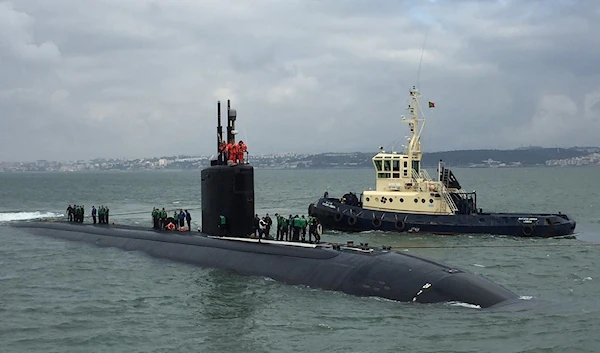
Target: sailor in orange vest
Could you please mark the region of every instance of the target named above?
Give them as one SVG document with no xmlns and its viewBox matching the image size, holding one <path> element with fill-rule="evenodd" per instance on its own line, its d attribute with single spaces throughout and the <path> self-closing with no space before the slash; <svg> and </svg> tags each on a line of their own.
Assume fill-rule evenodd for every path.
<svg viewBox="0 0 600 353">
<path fill-rule="evenodd" d="M 223 153 L 225 159 L 227 159 L 227 144 L 223 141 L 221 141 L 219 147 L 219 152 Z"/>
<path fill-rule="evenodd" d="M 233 143 L 228 143 L 229 161 L 233 162 L 231 163 L 236 163 L 237 151 L 237 144 Z"/>
<path fill-rule="evenodd" d="M 244 142 L 240 140 L 237 147 L 237 157 L 238 163 L 244 163 L 244 153 L 247 152 L 247 147 Z"/>
</svg>

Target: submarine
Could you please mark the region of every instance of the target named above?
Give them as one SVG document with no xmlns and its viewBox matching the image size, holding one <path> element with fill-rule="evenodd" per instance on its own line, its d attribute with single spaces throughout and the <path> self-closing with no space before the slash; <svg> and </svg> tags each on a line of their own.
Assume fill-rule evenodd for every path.
<svg viewBox="0 0 600 353">
<path fill-rule="evenodd" d="M 217 158 L 212 160 L 209 166 L 201 171 L 201 197 L 202 213 L 201 228 L 196 232 L 181 232 L 135 226 L 112 224 L 92 224 L 63 221 L 27 221 L 10 224 L 34 235 L 92 244 L 99 247 L 111 247 L 131 251 L 140 251 L 150 256 L 203 267 L 227 270 L 242 275 L 267 277 L 283 283 L 342 292 L 363 297 L 379 297 L 401 302 L 426 303 L 461 302 L 485 308 L 503 307 L 520 300 L 517 294 L 481 276 L 421 256 L 397 252 L 386 246 L 375 248 L 367 244 L 339 243 L 309 243 L 280 241 L 257 238 L 253 235 L 253 221 L 255 213 L 254 194 L 254 169 L 248 162 L 234 163 L 222 149 L 221 103 L 217 101 Z M 235 143 L 235 123 L 237 114 L 227 100 L 227 143 Z"/>
<path fill-rule="evenodd" d="M 379 230 L 397 233 L 418 233 L 447 235 L 464 234 L 487 235 L 499 235 L 521 237 L 541 237 L 545 238 L 571 235 L 575 232 L 576 222 L 572 217 L 563 213 L 496 213 L 484 212 L 482 208 L 478 208 L 476 191 L 470 192 L 465 191 L 452 171 L 439 161 L 436 179 L 432 178 L 427 171 L 421 167 L 422 152 L 420 142 L 425 120 L 419 101 L 420 92 L 414 87 L 409 90 L 410 102 L 407 108 L 410 118 L 401 117 L 402 121 L 409 124 L 410 134 L 404 153 L 386 153 L 381 146 L 379 151 L 372 159 L 376 180 L 376 189 L 364 191 L 359 195 L 351 191 L 339 197 L 330 197 L 327 191 L 320 199 L 308 205 L 308 214 L 318 219 L 324 229 L 354 232 Z M 429 108 L 435 107 L 430 101 Z"/>
</svg>

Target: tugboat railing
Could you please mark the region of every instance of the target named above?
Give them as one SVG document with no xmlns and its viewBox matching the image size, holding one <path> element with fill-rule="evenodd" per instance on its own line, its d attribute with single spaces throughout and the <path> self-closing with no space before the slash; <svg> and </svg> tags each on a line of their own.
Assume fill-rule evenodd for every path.
<svg viewBox="0 0 600 353">
<path fill-rule="evenodd" d="M 451 211 L 456 212 L 458 211 L 458 208 L 455 203 L 450 196 L 445 186 L 443 186 L 441 192 L 442 190 L 442 195 L 443 195 L 447 203 L 451 210 Z"/>
<path fill-rule="evenodd" d="M 427 181 L 431 181 L 432 179 L 428 172 L 426 171 L 428 170 L 422 169 L 420 172 L 424 180 L 425 179 Z"/>
</svg>

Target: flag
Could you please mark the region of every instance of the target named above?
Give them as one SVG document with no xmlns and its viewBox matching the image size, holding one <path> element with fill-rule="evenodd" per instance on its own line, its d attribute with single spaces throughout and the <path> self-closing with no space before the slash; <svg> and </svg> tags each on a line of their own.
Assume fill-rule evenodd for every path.
<svg viewBox="0 0 600 353">
<path fill-rule="evenodd" d="M 434 108 L 435 107 L 435 103 L 430 101 L 429 104 L 429 108 Z"/>
</svg>

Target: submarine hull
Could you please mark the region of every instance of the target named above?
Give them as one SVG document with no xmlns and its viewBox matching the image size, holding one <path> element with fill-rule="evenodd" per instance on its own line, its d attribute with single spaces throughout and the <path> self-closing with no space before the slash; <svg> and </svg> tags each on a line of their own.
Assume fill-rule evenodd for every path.
<svg viewBox="0 0 600 353">
<path fill-rule="evenodd" d="M 268 277 L 280 282 L 330 290 L 361 296 L 375 296 L 405 302 L 434 303 L 455 301 L 476 305 L 485 308 L 519 298 L 516 294 L 484 278 L 422 257 L 385 250 L 337 247 L 329 245 L 300 244 L 240 238 L 217 237 L 208 235 L 160 231 L 137 227 L 106 225 L 92 225 L 63 222 L 22 222 L 11 225 L 36 235 L 89 243 L 102 247 L 114 247 L 129 251 L 141 251 L 153 257 L 162 258 L 204 267 L 230 270 L 243 275 Z"/>
<path fill-rule="evenodd" d="M 576 223 L 574 219 L 565 214 L 526 214 L 504 213 L 486 213 L 450 215 L 437 215 L 417 214 L 370 210 L 357 206 L 347 205 L 334 198 L 320 198 L 317 202 L 309 205 L 308 213 L 318 219 L 324 229 L 331 229 L 349 232 L 356 232 L 374 230 L 381 230 L 402 233 L 461 234 L 503 235 L 521 237 L 553 237 L 569 235 L 574 233 Z"/>
</svg>

